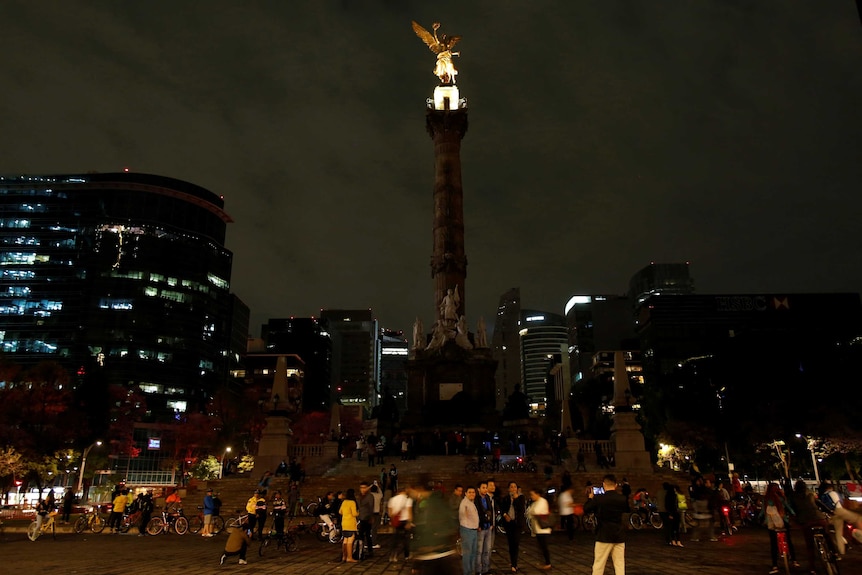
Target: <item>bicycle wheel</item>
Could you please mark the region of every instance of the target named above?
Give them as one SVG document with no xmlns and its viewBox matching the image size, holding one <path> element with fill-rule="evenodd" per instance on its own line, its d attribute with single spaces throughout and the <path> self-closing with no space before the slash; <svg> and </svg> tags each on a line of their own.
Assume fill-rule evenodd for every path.
<svg viewBox="0 0 862 575">
<path fill-rule="evenodd" d="M 88 515 L 81 515 L 75 522 L 74 527 L 74 531 L 78 534 L 82 533 L 86 529 L 88 525 Z"/>
<path fill-rule="evenodd" d="M 317 529 L 313 529 L 314 532 L 318 540 L 322 542 L 329 540 L 329 536 L 330 530 L 318 525 Z"/>
<path fill-rule="evenodd" d="M 41 535 L 41 530 L 38 525 L 36 521 L 32 521 L 28 527 L 27 534 L 28 539 L 35 542 Z"/>
<path fill-rule="evenodd" d="M 531 473 L 535 473 L 537 470 L 537 466 L 534 462 L 530 462 L 525 465 L 526 472 Z"/>
<path fill-rule="evenodd" d="M 230 518 L 225 525 L 225 529 L 226 529 L 228 533 L 232 533 L 236 529 L 238 528 L 240 524 L 238 518 Z"/>
<path fill-rule="evenodd" d="M 259 556 L 263 557 L 266 553 L 270 544 L 271 540 L 269 537 L 263 539 L 260 544 L 258 551 Z"/>
<path fill-rule="evenodd" d="M 95 514 L 89 524 L 90 529 L 95 533 L 100 533 L 104 530 L 106 526 L 106 521 L 101 515 Z"/>
<path fill-rule="evenodd" d="M 179 535 L 184 535 L 188 531 L 189 527 L 189 522 L 187 518 L 183 516 L 178 516 L 174 523 L 174 528 L 175 532 Z"/>
<path fill-rule="evenodd" d="M 823 535 L 816 534 L 814 537 L 815 546 L 818 556 L 823 563 L 825 569 L 826 575 L 840 575 L 838 564 L 835 554 L 826 541 Z"/>
<path fill-rule="evenodd" d="M 213 515 L 211 523 L 211 531 L 215 536 L 225 529 L 225 522 L 223 518 L 218 515 Z"/>
<path fill-rule="evenodd" d="M 780 561 L 783 568 L 783 572 L 787 575 L 791 575 L 791 571 L 789 557 L 789 553 L 783 553 L 779 558 Z"/>
<path fill-rule="evenodd" d="M 200 532 L 203 526 L 203 519 L 199 516 L 193 516 L 188 521 L 188 529 L 192 534 L 196 534 Z"/>
<path fill-rule="evenodd" d="M 629 522 L 632 528 L 636 530 L 640 530 L 643 525 L 643 519 L 639 513 L 632 513 L 630 516 Z"/>
<path fill-rule="evenodd" d="M 663 521 L 660 515 L 656 511 L 650 515 L 649 521 L 651 526 L 655 529 L 661 529 L 663 526 Z"/>
<path fill-rule="evenodd" d="M 287 534 L 284 540 L 284 552 L 286 553 L 290 552 L 294 552 L 298 550 L 298 542 L 296 537 L 291 535 Z"/>
<path fill-rule="evenodd" d="M 343 538 L 341 529 L 333 529 L 329 532 L 328 539 L 332 544 L 338 544 L 342 542 Z"/>
<path fill-rule="evenodd" d="M 306 511 L 306 515 L 311 516 L 316 516 L 317 509 L 318 507 L 318 503 L 316 502 L 312 502 L 310 503 L 309 503 L 305 510 Z"/>
<path fill-rule="evenodd" d="M 154 536 L 159 534 L 163 531 L 165 527 L 165 523 L 161 517 L 153 517 L 148 523 L 146 527 L 146 532 L 150 535 Z"/>
</svg>

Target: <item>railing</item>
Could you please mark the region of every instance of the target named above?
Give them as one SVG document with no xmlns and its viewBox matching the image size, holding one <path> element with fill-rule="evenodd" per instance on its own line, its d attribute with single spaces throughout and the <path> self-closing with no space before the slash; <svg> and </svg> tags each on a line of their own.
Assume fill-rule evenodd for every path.
<svg viewBox="0 0 862 575">
<path fill-rule="evenodd" d="M 291 446 L 290 455 L 300 460 L 304 458 L 309 459 L 336 459 L 338 454 L 338 445 L 334 441 L 321 444 L 295 444 Z"/>
<path fill-rule="evenodd" d="M 578 440 L 567 440 L 567 447 L 573 456 L 580 450 L 583 450 L 585 455 L 595 455 L 596 451 L 594 446 L 599 445 L 602 454 L 607 455 L 615 452 L 615 442 L 611 440 L 601 440 L 597 441 L 593 440 L 586 440 L 582 441 Z"/>
</svg>

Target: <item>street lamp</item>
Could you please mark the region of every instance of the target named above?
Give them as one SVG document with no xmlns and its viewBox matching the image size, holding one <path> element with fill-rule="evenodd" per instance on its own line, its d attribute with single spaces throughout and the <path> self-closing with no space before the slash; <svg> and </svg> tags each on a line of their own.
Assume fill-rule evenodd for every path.
<svg viewBox="0 0 862 575">
<path fill-rule="evenodd" d="M 813 439 L 808 437 L 801 434 L 796 434 L 796 437 L 804 439 L 806 441 L 807 447 L 811 454 L 815 477 L 816 482 L 819 487 L 820 484 L 820 479 L 817 459 L 815 453 L 814 448 L 816 443 Z"/>
<path fill-rule="evenodd" d="M 93 447 L 101 446 L 103 441 L 97 441 L 87 447 L 83 452 L 82 456 L 82 460 L 79 472 L 76 493 L 81 492 L 83 500 L 86 501 L 82 490 L 83 488 L 83 480 L 86 462 L 89 453 Z"/>
<path fill-rule="evenodd" d="M 219 479 L 222 479 L 223 475 L 224 467 L 224 460 L 227 454 L 227 453 L 231 452 L 231 447 L 226 447 L 226 448 L 223 454 L 220 462 Z"/>
</svg>

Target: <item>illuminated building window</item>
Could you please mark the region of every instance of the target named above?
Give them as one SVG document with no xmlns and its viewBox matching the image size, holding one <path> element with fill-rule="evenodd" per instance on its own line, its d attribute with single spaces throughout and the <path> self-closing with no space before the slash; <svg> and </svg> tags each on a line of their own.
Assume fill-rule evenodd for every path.
<svg viewBox="0 0 862 575">
<path fill-rule="evenodd" d="M 215 286 L 225 290 L 229 289 L 229 283 L 225 280 L 211 273 L 207 273 L 207 279 Z"/>
<path fill-rule="evenodd" d="M 162 385 L 151 383 L 140 383 L 139 386 L 142 392 L 147 393 L 154 394 L 158 394 L 162 393 Z"/>
<path fill-rule="evenodd" d="M 102 298 L 98 306 L 102 309 L 109 309 L 114 310 L 129 311 L 133 309 L 133 300 L 125 298 Z"/>
<path fill-rule="evenodd" d="M 187 408 L 187 402 L 182 400 L 168 400 L 166 403 L 168 408 L 172 409 L 178 412 L 184 413 Z"/>
</svg>

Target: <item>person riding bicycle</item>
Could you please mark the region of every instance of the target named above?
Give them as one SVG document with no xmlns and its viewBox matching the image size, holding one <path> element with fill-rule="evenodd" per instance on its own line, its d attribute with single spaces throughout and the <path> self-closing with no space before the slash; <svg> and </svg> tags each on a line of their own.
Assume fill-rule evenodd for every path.
<svg viewBox="0 0 862 575">
<path fill-rule="evenodd" d="M 855 526 L 852 536 L 862 543 L 862 515 L 847 508 L 847 503 L 842 496 L 834 488 L 831 482 L 825 481 L 821 483 L 819 490 L 820 494 L 819 501 L 832 516 L 832 523 L 835 529 L 837 546 L 840 556 L 845 553 L 845 543 L 843 535 L 844 527 L 844 521 Z"/>
<path fill-rule="evenodd" d="M 48 502 L 44 499 L 40 499 L 35 506 L 37 529 L 41 529 L 45 519 L 52 510 Z"/>
<path fill-rule="evenodd" d="M 779 484 L 770 482 L 767 487 L 764 499 L 763 507 L 760 514 L 760 519 L 767 525 L 770 541 L 770 550 L 772 562 L 772 568 L 769 573 L 774 574 L 779 573 L 778 562 L 778 542 L 777 531 L 784 531 L 788 548 L 788 553 L 794 567 L 799 567 L 799 563 L 796 561 L 795 552 L 790 533 L 787 528 L 789 523 L 788 516 L 795 515 L 795 511 L 789 505 Z"/>
<path fill-rule="evenodd" d="M 817 558 L 814 537 L 814 528 L 822 528 L 828 533 L 829 522 L 826 516 L 817 506 L 815 494 L 808 489 L 804 481 L 800 479 L 794 485 L 793 491 L 790 497 L 792 505 L 796 512 L 795 521 L 801 525 L 808 555 L 809 567 L 812 572 L 816 571 Z"/>
</svg>

